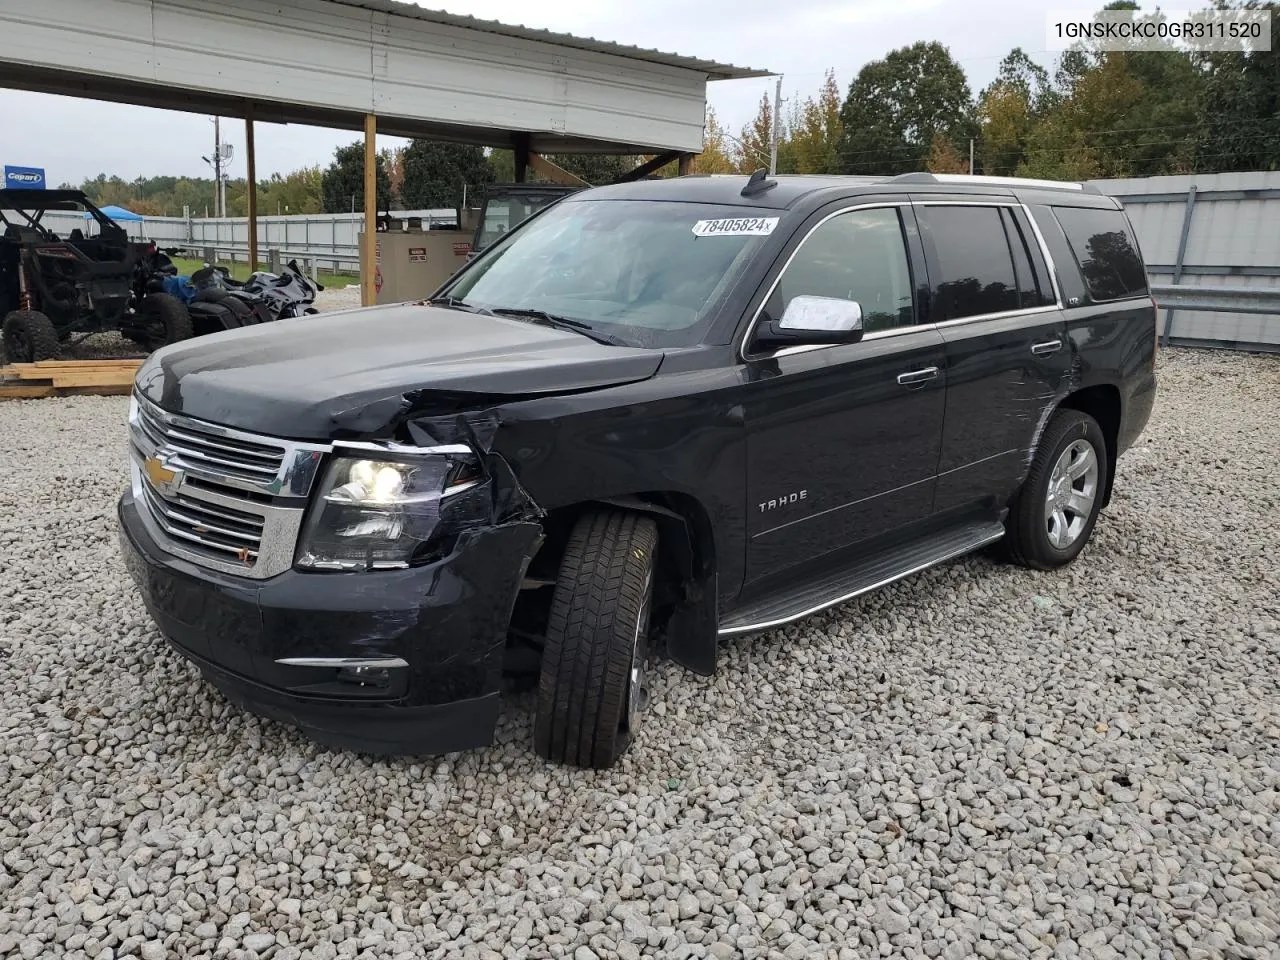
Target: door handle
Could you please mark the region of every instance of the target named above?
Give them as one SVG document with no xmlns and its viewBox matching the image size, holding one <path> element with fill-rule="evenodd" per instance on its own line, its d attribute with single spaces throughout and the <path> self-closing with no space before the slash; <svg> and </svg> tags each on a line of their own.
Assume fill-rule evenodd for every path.
<svg viewBox="0 0 1280 960">
<path fill-rule="evenodd" d="M 1063 344 L 1062 339 L 1057 339 L 1032 345 L 1031 352 L 1037 356 L 1046 356 L 1054 354 L 1062 348 Z"/>
<path fill-rule="evenodd" d="M 937 378 L 939 374 L 939 368 L 935 366 L 914 371 L 903 373 L 897 376 L 897 382 L 901 385 L 908 386 L 921 384 Z"/>
</svg>

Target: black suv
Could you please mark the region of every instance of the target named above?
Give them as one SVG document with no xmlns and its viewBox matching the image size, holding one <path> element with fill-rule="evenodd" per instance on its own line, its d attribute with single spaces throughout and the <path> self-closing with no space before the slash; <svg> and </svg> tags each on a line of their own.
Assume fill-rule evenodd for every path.
<svg viewBox="0 0 1280 960">
<path fill-rule="evenodd" d="M 260 713 L 297 724 L 321 742 L 372 752 L 446 752 L 490 743 L 505 682 L 537 674 L 536 751 L 552 760 L 603 768 L 626 749 L 643 711 L 645 658 L 660 643 L 672 659 L 703 675 L 714 672 L 720 639 L 775 627 L 1001 539 L 1014 561 L 1047 570 L 1074 560 L 1111 495 L 1116 460 L 1146 425 L 1155 394 L 1156 313 L 1130 223 L 1116 202 L 1082 185 L 914 174 L 888 179 L 754 176 L 639 182 L 577 192 L 523 223 L 461 271 L 432 300 L 223 333 L 159 350 L 140 370 L 131 410 L 132 485 L 118 507 L 127 562 L 162 633 L 230 698 Z"/>
</svg>

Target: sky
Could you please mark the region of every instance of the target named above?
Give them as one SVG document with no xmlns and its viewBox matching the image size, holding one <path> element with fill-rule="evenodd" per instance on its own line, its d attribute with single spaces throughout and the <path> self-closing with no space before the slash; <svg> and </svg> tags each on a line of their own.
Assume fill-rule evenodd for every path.
<svg viewBox="0 0 1280 960">
<path fill-rule="evenodd" d="M 842 94 L 860 67 L 898 47 L 924 40 L 942 41 L 965 70 L 974 94 L 993 78 L 1000 60 L 1016 45 L 1049 67 L 1054 55 L 1046 51 L 1046 13 L 1063 5 L 1052 0 L 983 0 L 981 5 L 953 0 L 581 0 L 559 0 L 554 4 L 533 4 L 523 0 L 430 0 L 421 6 L 764 69 L 783 74 L 783 102 L 813 95 L 828 67 L 834 68 Z M 200 157 L 212 153 L 213 124 L 206 116 L 0 89 L 0 130 L 22 132 L 0 140 L 0 163 L 44 167 L 50 184 L 76 183 L 100 173 L 131 179 L 159 175 L 210 176 L 210 169 Z M 327 165 L 336 147 L 359 139 L 355 132 L 260 123 L 257 128 L 258 178 L 308 165 Z M 708 100 L 723 125 L 735 135 L 755 113 L 762 94 L 773 92 L 774 78 L 709 83 Z M 228 175 L 245 176 L 242 121 L 224 121 L 224 135 L 237 148 Z M 401 143 L 390 138 L 379 138 L 379 147 Z"/>
</svg>

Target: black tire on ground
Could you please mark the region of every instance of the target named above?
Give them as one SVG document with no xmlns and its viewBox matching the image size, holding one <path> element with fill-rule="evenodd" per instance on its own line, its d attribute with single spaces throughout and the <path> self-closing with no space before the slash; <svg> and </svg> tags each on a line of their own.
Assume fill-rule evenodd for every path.
<svg viewBox="0 0 1280 960">
<path fill-rule="evenodd" d="M 155 349 L 193 337 L 193 326 L 189 312 L 182 302 L 169 294 L 161 293 L 151 293 L 142 299 L 138 312 L 143 322 L 147 338 L 146 346 Z"/>
<path fill-rule="evenodd" d="M 1108 477 L 1109 464 L 1105 437 L 1097 421 L 1086 413 L 1070 409 L 1061 409 L 1052 416 L 1043 433 L 1026 479 L 1011 507 L 1006 526 L 1005 545 L 1009 558 L 1021 565 L 1040 570 L 1056 569 L 1073 561 L 1088 543 L 1099 513 Z M 1062 522 L 1054 518 L 1049 499 L 1051 486 L 1055 488 L 1054 501 L 1072 534 L 1069 543 L 1054 543 L 1053 531 L 1062 529 Z M 1061 462 L 1070 469 L 1055 478 L 1055 466 Z M 1096 465 L 1096 472 L 1089 474 L 1089 456 Z M 1084 499 L 1090 500 L 1086 509 Z"/>
<path fill-rule="evenodd" d="M 50 319 L 43 313 L 31 310 L 19 310 L 8 313 L 3 322 L 3 341 L 7 362 L 33 362 L 57 359 L 59 352 L 59 339 L 57 331 Z"/>
<path fill-rule="evenodd" d="M 635 732 L 643 675 L 633 678 L 633 666 L 644 667 L 657 545 L 657 527 L 651 518 L 619 511 L 594 511 L 581 517 L 571 532 L 559 570 L 548 620 L 539 682 L 534 746 L 539 755 L 554 762 L 604 769 L 612 765 L 627 749 Z"/>
</svg>

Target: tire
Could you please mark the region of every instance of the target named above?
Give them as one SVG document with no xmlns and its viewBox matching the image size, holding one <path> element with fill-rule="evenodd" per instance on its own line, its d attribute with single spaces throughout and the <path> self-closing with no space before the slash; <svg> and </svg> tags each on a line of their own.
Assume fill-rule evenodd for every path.
<svg viewBox="0 0 1280 960">
<path fill-rule="evenodd" d="M 581 516 L 570 535 L 560 567 L 549 614 L 538 689 L 534 747 L 540 756 L 553 762 L 603 769 L 611 766 L 627 749 L 635 733 L 640 709 L 657 546 L 657 527 L 651 518 L 618 511 L 598 511 Z"/>
<path fill-rule="evenodd" d="M 6 357 L 9 363 L 34 362 L 57 359 L 59 355 L 59 339 L 57 331 L 50 319 L 40 311 L 20 310 L 8 314 L 3 321 L 3 341 Z"/>
<path fill-rule="evenodd" d="M 138 312 L 143 322 L 147 341 L 145 345 L 152 350 L 190 338 L 194 335 L 192 321 L 188 310 L 178 299 L 168 294 L 154 293 L 146 296 L 141 302 Z"/>
<path fill-rule="evenodd" d="M 1027 477 L 1010 510 L 1006 528 L 1006 545 L 1010 559 L 1024 566 L 1041 570 L 1057 569 L 1073 561 L 1083 549 L 1091 535 L 1099 513 L 1108 478 L 1109 464 L 1105 437 L 1096 420 L 1083 412 L 1062 408 L 1052 416 L 1042 436 Z"/>
</svg>

